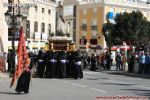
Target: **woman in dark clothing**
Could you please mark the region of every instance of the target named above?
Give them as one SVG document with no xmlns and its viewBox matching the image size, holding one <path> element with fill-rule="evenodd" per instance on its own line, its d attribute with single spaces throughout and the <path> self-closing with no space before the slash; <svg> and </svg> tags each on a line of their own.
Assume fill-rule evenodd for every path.
<svg viewBox="0 0 150 100">
<path fill-rule="evenodd" d="M 29 88 L 31 76 L 30 67 L 28 65 L 31 63 L 27 63 L 29 64 L 25 65 L 29 67 L 24 68 L 24 69 L 18 80 L 17 85 L 15 91 L 18 93 L 25 92 L 23 93 L 28 93 L 29 92 Z M 28 60 L 29 62 L 31 61 L 29 60 Z"/>
<path fill-rule="evenodd" d="M 96 60 L 94 54 L 92 54 L 91 59 L 91 66 L 90 70 L 92 71 L 96 71 Z"/>
<path fill-rule="evenodd" d="M 135 57 L 133 53 L 132 53 L 129 59 L 128 68 L 128 72 L 131 73 L 134 71 L 133 67 L 134 69 Z"/>
</svg>

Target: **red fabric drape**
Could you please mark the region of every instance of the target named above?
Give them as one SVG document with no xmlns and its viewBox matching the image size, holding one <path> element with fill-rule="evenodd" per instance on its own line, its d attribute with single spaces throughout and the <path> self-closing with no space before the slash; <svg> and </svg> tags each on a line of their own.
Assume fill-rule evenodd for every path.
<svg viewBox="0 0 150 100">
<path fill-rule="evenodd" d="M 17 51 L 17 56 L 18 60 L 16 69 L 11 82 L 10 87 L 12 87 L 14 85 L 15 81 L 20 75 L 25 67 L 29 67 L 25 65 L 28 65 L 29 61 L 27 60 L 29 59 L 28 54 L 26 47 L 24 34 L 23 29 L 23 27 L 21 27 L 19 31 L 20 34 L 19 39 Z"/>
</svg>

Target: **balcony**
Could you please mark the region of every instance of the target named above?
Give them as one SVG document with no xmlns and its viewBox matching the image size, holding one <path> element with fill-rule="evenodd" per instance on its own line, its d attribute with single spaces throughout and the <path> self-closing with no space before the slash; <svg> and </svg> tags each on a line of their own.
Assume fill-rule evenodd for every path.
<svg viewBox="0 0 150 100">
<path fill-rule="evenodd" d="M 93 45 L 97 45 L 97 39 L 90 39 L 90 44 Z"/>
<path fill-rule="evenodd" d="M 85 45 L 87 43 L 87 39 L 80 39 L 80 43 L 81 45 Z"/>
<path fill-rule="evenodd" d="M 92 25 L 91 28 L 91 30 L 97 30 L 97 25 Z"/>
<path fill-rule="evenodd" d="M 82 27 L 81 25 L 81 30 L 84 31 L 88 30 L 87 29 L 87 26 L 83 25 Z"/>
</svg>

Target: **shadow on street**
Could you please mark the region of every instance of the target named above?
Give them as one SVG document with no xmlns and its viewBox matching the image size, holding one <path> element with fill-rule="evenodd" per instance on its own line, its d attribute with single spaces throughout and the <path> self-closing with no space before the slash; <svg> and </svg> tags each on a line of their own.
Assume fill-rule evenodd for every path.
<svg viewBox="0 0 150 100">
<path fill-rule="evenodd" d="M 132 93 L 134 93 L 139 96 L 149 96 L 149 100 L 150 98 L 150 90 L 137 89 L 122 89 L 120 90 L 132 91 Z"/>
<path fill-rule="evenodd" d="M 119 72 L 115 71 L 116 72 L 106 72 L 107 74 L 116 75 L 120 75 L 130 77 L 139 78 L 146 79 L 150 79 L 150 76 L 137 74 L 131 73 L 120 71 Z"/>
<path fill-rule="evenodd" d="M 130 84 L 118 83 L 102 83 L 100 84 L 112 85 L 118 85 L 127 86 L 138 85 L 136 84 Z"/>
<path fill-rule="evenodd" d="M 4 94 L 11 95 L 20 95 L 22 93 L 10 92 L 1 92 L 0 90 L 0 94 Z"/>
<path fill-rule="evenodd" d="M 109 80 L 109 78 L 85 78 L 88 80 L 97 80 L 101 79 L 105 80 Z"/>
</svg>

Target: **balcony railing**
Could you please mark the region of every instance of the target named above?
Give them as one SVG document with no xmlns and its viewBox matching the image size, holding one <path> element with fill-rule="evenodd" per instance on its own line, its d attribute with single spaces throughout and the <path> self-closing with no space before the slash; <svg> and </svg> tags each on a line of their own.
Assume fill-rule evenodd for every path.
<svg viewBox="0 0 150 100">
<path fill-rule="evenodd" d="M 97 45 L 97 39 L 90 39 L 90 44 L 93 45 Z"/>
<path fill-rule="evenodd" d="M 97 30 L 97 25 L 92 25 L 91 28 L 91 30 Z"/>
<path fill-rule="evenodd" d="M 80 43 L 81 45 L 85 45 L 87 43 L 87 39 L 80 39 Z"/>
<path fill-rule="evenodd" d="M 87 31 L 85 30 L 87 30 L 87 26 L 81 26 L 81 30 Z"/>
</svg>

